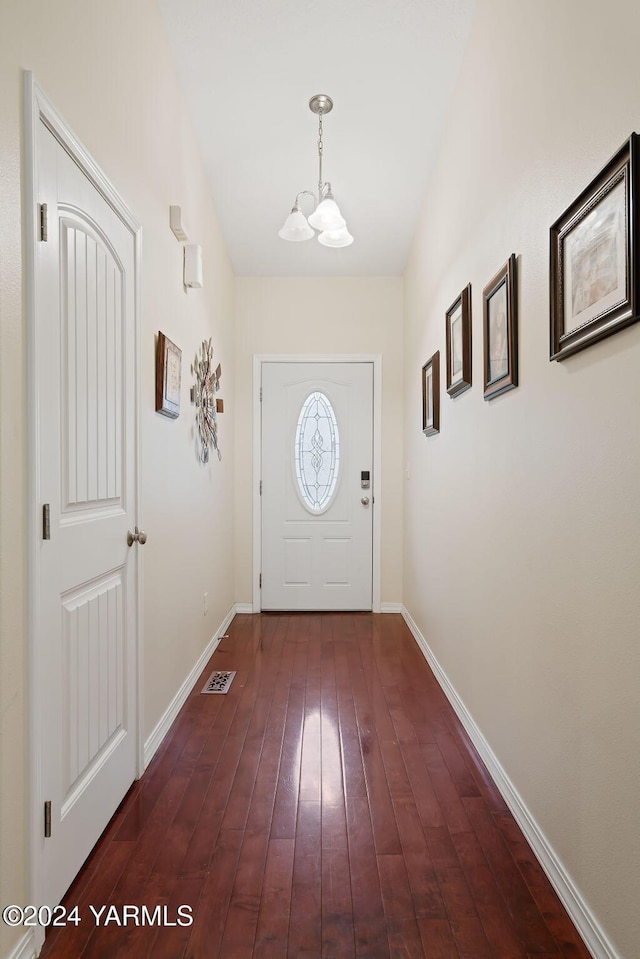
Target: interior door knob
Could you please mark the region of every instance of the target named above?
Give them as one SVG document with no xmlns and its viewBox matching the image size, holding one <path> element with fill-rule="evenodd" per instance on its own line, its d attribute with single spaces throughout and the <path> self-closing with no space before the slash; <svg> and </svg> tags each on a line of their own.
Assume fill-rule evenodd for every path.
<svg viewBox="0 0 640 959">
<path fill-rule="evenodd" d="M 367 506 L 369 503 L 369 497 L 365 496 L 361 497 L 361 503 L 363 506 Z"/>
<path fill-rule="evenodd" d="M 136 541 L 141 545 L 145 544 L 147 540 L 147 535 L 145 531 L 139 530 L 137 526 L 135 526 L 134 531 L 128 530 L 127 537 L 127 543 L 130 548 Z"/>
</svg>

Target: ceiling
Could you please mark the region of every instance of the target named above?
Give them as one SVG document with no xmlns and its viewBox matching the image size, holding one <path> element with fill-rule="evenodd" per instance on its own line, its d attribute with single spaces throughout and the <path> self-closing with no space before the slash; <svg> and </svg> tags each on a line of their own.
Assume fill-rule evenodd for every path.
<svg viewBox="0 0 640 959">
<path fill-rule="evenodd" d="M 241 275 L 402 275 L 419 214 L 431 160 L 461 63 L 476 0 L 159 0 L 212 189 L 215 205 L 235 273 Z M 324 179 L 329 181 L 355 242 L 348 248 L 328 249 L 312 239 L 302 243 L 285 242 L 276 235 L 300 190 L 317 191 L 317 119 L 307 107 L 311 95 L 325 93 L 334 100 L 334 110 L 324 118 Z"/>
</svg>

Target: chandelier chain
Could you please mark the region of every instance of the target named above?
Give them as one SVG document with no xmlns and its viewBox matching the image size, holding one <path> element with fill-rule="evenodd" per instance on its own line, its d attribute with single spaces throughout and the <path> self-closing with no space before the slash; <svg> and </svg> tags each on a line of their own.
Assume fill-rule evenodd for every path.
<svg viewBox="0 0 640 959">
<path fill-rule="evenodd" d="M 322 201 L 323 187 L 322 160 L 323 160 L 323 134 L 322 113 L 319 114 L 318 145 L 319 173 L 318 192 L 319 197 L 318 202 Z"/>
</svg>

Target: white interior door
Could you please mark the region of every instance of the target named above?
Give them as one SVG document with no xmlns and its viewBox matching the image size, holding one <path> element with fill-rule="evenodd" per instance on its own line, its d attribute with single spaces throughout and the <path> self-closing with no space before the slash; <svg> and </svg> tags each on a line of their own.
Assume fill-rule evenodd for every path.
<svg viewBox="0 0 640 959">
<path fill-rule="evenodd" d="M 35 340 L 37 407 L 37 499 L 49 506 L 49 539 L 44 530 L 38 546 L 34 646 L 34 705 L 39 738 L 39 789 L 41 803 L 51 802 L 51 837 L 40 839 L 40 902 L 54 905 L 60 900 L 137 774 L 138 738 L 137 701 L 137 544 L 127 546 L 127 531 L 136 524 L 136 437 L 135 234 L 98 190 L 41 120 L 36 133 L 37 199 L 47 205 L 47 236 L 37 240 L 35 263 Z"/>
<path fill-rule="evenodd" d="M 373 415 L 373 364 L 369 362 L 264 362 L 262 366 L 261 443 L 262 485 L 261 508 L 262 517 L 261 608 L 267 610 L 368 610 L 372 609 Z"/>
</svg>

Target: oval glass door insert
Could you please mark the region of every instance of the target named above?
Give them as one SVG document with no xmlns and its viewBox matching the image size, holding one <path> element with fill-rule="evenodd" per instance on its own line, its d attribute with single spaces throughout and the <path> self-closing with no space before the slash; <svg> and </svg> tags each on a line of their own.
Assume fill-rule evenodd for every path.
<svg viewBox="0 0 640 959">
<path fill-rule="evenodd" d="M 339 433 L 335 413 L 328 397 L 320 391 L 314 391 L 304 400 L 298 420 L 295 438 L 295 453 L 296 475 L 300 495 L 305 506 L 309 511 L 315 514 L 321 513 L 329 507 L 336 490 L 339 467 Z"/>
</svg>

